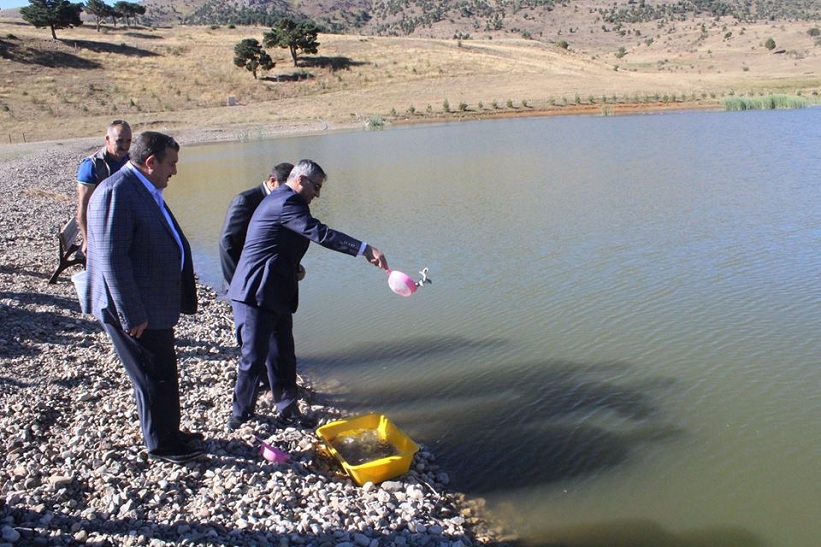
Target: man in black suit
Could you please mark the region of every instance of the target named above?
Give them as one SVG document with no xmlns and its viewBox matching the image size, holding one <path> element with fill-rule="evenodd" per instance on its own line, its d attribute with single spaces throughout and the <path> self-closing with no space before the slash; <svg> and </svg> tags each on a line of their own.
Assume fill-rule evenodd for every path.
<svg viewBox="0 0 821 547">
<path fill-rule="evenodd" d="M 284 162 L 274 166 L 268 178 L 259 185 L 244 191 L 234 197 L 227 211 L 219 243 L 219 254 L 224 280 L 224 290 L 227 291 L 235 272 L 245 242 L 248 225 L 254 212 L 264 198 L 276 188 L 285 183 L 293 167 L 291 163 Z M 267 375 L 263 375 L 260 382 L 260 390 L 270 394 L 270 387 Z M 299 281 L 306 275 L 304 268 L 300 265 Z M 237 331 L 237 338 L 239 343 L 240 337 Z"/>
<path fill-rule="evenodd" d="M 289 163 L 281 163 L 274 166 L 267 180 L 263 181 L 260 185 L 244 191 L 234 197 L 227 211 L 219 243 L 219 253 L 225 289 L 230 285 L 245 242 L 247 229 L 252 215 L 263 199 L 273 190 L 286 181 L 293 165 Z"/>
<path fill-rule="evenodd" d="M 194 442 L 202 439 L 202 434 L 180 431 L 181 412 L 174 330 L 181 313 L 192 314 L 197 311 L 197 294 L 190 246 L 182 230 L 164 200 L 163 191 L 177 171 L 179 145 L 171 136 L 149 131 L 140 134 L 131 150 L 131 160 L 115 174 L 101 182 L 92 195 L 88 207 L 88 257 L 87 268 L 93 313 L 101 323 L 133 384 L 138 414 L 146 447 L 151 458 L 180 464 L 205 454 Z"/>
<path fill-rule="evenodd" d="M 232 415 L 228 423 L 229 429 L 236 429 L 253 416 L 261 376 L 267 374 L 272 388 L 273 398 L 279 418 L 286 422 L 305 424 L 297 405 L 296 361 L 293 334 L 293 314 L 297 307 L 298 272 L 300 262 L 312 241 L 330 249 L 354 256 L 364 255 L 369 262 L 385 270 L 389 269 L 386 258 L 379 250 L 364 242 L 329 228 L 311 215 L 309 205 L 314 198 L 318 198 L 327 176 L 320 166 L 311 160 L 301 160 L 292 170 L 285 184 L 275 190 L 260 203 L 249 224 L 245 245 L 228 292 L 241 345 L 241 353 L 232 405 Z"/>
</svg>

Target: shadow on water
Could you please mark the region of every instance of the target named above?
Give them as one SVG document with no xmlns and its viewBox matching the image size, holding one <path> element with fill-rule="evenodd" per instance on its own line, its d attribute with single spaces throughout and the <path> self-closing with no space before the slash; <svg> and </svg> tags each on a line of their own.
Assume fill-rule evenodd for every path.
<svg viewBox="0 0 821 547">
<path fill-rule="evenodd" d="M 526 538 L 517 544 L 521 547 L 770 547 L 770 543 L 764 541 L 747 530 L 738 527 L 724 526 L 713 526 L 706 528 L 686 531 L 678 534 L 666 530 L 658 523 L 648 520 L 633 519 L 582 525 L 555 529 L 542 534 L 537 538 Z"/>
<path fill-rule="evenodd" d="M 312 356 L 299 356 L 300 366 L 334 368 L 350 366 L 359 366 L 366 364 L 380 362 L 387 359 L 396 360 L 404 359 L 413 360 L 459 353 L 469 350 L 488 349 L 499 348 L 507 343 L 502 339 L 492 339 L 474 340 L 464 337 L 420 337 L 410 339 L 388 342 L 381 342 L 377 345 L 370 343 L 364 343 L 356 346 L 344 352 L 339 352 L 332 354 L 319 354 Z"/>
<path fill-rule="evenodd" d="M 601 472 L 630 462 L 635 451 L 647 442 L 666 442 L 682 433 L 678 427 L 667 422 L 660 402 L 664 393 L 675 386 L 670 378 L 627 380 L 634 366 L 624 362 L 586 363 L 563 360 L 521 361 L 505 360 L 477 365 L 473 370 L 429 370 L 399 381 L 387 381 L 345 386 L 345 393 L 333 394 L 334 404 L 352 413 L 377 410 L 401 418 L 404 427 L 420 441 L 431 447 L 457 487 L 471 494 L 485 494 L 528 488 Z M 315 363 L 330 367 L 401 360 L 420 362 L 446 353 L 498 347 L 506 343 L 502 340 L 439 339 L 403 340 L 371 349 L 355 349 L 346 353 L 315 358 Z"/>
</svg>

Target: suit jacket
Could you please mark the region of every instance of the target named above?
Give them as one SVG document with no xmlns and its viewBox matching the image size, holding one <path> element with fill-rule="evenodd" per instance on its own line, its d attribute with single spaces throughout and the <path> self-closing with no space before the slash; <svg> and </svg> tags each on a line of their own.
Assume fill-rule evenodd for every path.
<svg viewBox="0 0 821 547">
<path fill-rule="evenodd" d="M 333 250 L 354 256 L 357 255 L 362 242 L 341 232 L 333 230 L 312 216 L 307 203 L 286 184 L 274 190 L 263 200 L 254 213 L 249 224 L 244 248 L 228 292 L 230 299 L 261 308 L 273 310 L 285 305 L 295 312 L 297 307 L 297 268 L 312 241 Z"/>
<path fill-rule="evenodd" d="M 221 266 L 226 287 L 230 284 L 235 272 L 246 238 L 246 234 L 251 216 L 267 194 L 265 184 L 263 183 L 258 186 L 244 191 L 234 197 L 229 206 L 226 215 L 219 243 L 219 253 Z"/>
<path fill-rule="evenodd" d="M 149 330 L 171 328 L 178 322 L 180 313 L 196 313 L 197 297 L 190 246 L 176 220 L 166 207 L 183 245 L 185 259 L 181 270 L 182 255 L 172 230 L 154 198 L 130 168 L 126 167 L 102 182 L 92 195 L 88 210 L 88 232 L 89 236 L 87 266 L 93 313 L 102 322 L 119 324 L 123 329 L 129 329 L 147 321 Z"/>
</svg>

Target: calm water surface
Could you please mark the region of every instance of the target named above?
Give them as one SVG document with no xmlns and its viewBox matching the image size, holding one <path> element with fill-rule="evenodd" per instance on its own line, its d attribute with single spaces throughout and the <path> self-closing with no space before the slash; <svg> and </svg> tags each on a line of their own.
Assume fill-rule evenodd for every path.
<svg viewBox="0 0 821 547">
<path fill-rule="evenodd" d="M 484 498 L 515 529 L 538 542 L 568 545 L 818 546 L 821 535 L 821 283 L 821 108 L 779 112 L 677 113 L 631 117 L 578 117 L 486 121 L 184 148 L 167 196 L 194 246 L 198 273 L 207 282 L 218 284 L 217 240 L 226 206 L 234 194 L 261 181 L 274 163 L 311 157 L 331 175 L 312 211 L 331 226 L 372 243 L 386 253 L 391 267 L 412 274 L 427 266 L 434 283 L 405 299 L 390 292 L 384 274 L 364 261 L 313 246 L 309 252 L 295 327 L 301 370 L 316 378 L 339 405 L 353 412 L 375 411 L 386 414 L 416 440 L 431 447 L 456 488 Z"/>
</svg>

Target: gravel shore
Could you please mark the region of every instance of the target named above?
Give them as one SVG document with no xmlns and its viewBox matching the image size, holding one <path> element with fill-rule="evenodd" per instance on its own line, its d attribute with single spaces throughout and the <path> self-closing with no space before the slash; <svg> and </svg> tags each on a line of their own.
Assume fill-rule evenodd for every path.
<svg viewBox="0 0 821 547">
<path fill-rule="evenodd" d="M 482 515 L 482 502 L 448 490 L 448 474 L 424 446 L 415 457 L 409 473 L 380 485 L 356 486 L 323 451 L 313 430 L 278 427 L 272 419 L 259 418 L 235 433 L 226 430 L 238 351 L 233 337 L 230 307 L 205 286 L 199 286 L 200 312 L 193 317 L 184 316 L 176 329 L 184 429 L 205 433 L 208 458 L 180 466 L 149 460 L 144 449 L 130 383 L 97 321 L 81 313 L 70 277 L 79 267 L 67 269 L 53 286 L 47 283 L 57 263 L 57 231 L 75 212 L 75 177 L 78 161 L 102 143 L 102 139 L 0 146 L 0 256 L 0 406 L 0 433 L 4 458 L 0 474 L 0 545 L 341 545 L 346 546 L 409 545 L 454 546 L 498 543 Z M 324 423 L 341 417 L 303 377 L 306 396 L 303 409 Z M 263 459 L 251 433 L 256 433 L 291 455 L 291 462 L 274 464 Z M 177 135 L 182 145 L 208 140 L 215 136 L 201 133 Z"/>
</svg>

